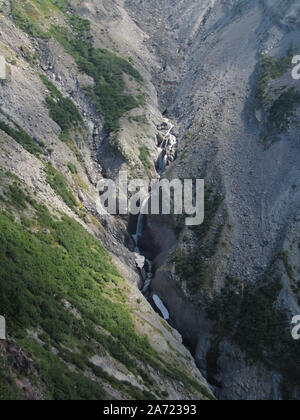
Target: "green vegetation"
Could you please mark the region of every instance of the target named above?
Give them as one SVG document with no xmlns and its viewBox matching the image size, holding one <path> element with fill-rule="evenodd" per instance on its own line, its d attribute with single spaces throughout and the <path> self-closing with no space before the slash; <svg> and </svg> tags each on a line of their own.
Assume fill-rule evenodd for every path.
<svg viewBox="0 0 300 420">
<path fill-rule="evenodd" d="M 9 185 L 8 193 L 10 202 L 10 204 L 17 208 L 22 210 L 27 208 L 26 199 L 26 194 L 19 187 L 17 182 L 12 183 L 14 184 Z"/>
<path fill-rule="evenodd" d="M 199 291 L 204 284 L 206 279 L 206 266 L 205 259 L 213 256 L 219 239 L 222 232 L 223 226 L 221 225 L 216 232 L 212 241 L 208 243 L 205 241 L 216 213 L 221 205 L 223 198 L 221 194 L 217 193 L 214 196 L 211 189 L 206 189 L 205 194 L 205 217 L 204 224 L 191 228 L 195 235 L 195 244 L 189 252 L 183 251 L 181 252 L 177 251 L 173 259 L 176 264 L 176 273 L 182 280 L 186 282 L 189 289 L 192 293 Z M 184 219 L 182 217 L 179 221 L 179 228 L 181 229 L 184 225 L 180 225 Z"/>
<path fill-rule="evenodd" d="M 15 0 L 11 0 L 11 8 L 12 18 L 15 25 L 25 32 L 30 36 L 36 38 L 40 38 L 46 40 L 50 40 L 50 35 L 47 33 L 41 30 L 39 26 L 35 23 L 33 19 L 31 18 L 29 13 L 24 13 L 18 2 Z"/>
<path fill-rule="evenodd" d="M 56 193 L 56 194 L 60 196 L 70 209 L 75 210 L 76 206 L 77 208 L 77 203 L 75 198 L 73 194 L 69 189 L 68 185 L 65 179 L 61 174 L 60 172 L 59 172 L 49 164 L 45 167 L 45 171 L 47 175 L 46 180 L 47 182 Z"/>
<path fill-rule="evenodd" d="M 300 104 L 300 92 L 294 90 L 294 88 L 291 88 L 280 95 L 274 102 L 269 111 L 268 119 L 271 124 L 276 128 L 278 134 L 282 133 L 288 129 L 290 122 L 290 120 L 293 116 L 296 109 Z"/>
<path fill-rule="evenodd" d="M 20 398 L 20 394 L 18 388 L 10 377 L 5 367 L 6 364 L 2 358 L 0 358 L 0 400 L 4 401 L 21 399 Z"/>
<path fill-rule="evenodd" d="M 32 65 L 34 65 L 38 63 L 39 59 L 38 55 L 36 51 L 32 52 L 25 46 L 21 46 L 20 49 L 22 55 L 26 61 Z"/>
<path fill-rule="evenodd" d="M 95 82 L 95 88 L 86 87 L 86 92 L 93 100 L 97 109 L 105 117 L 105 129 L 108 133 L 120 129 L 119 120 L 124 113 L 143 104 L 145 99 L 142 93 L 136 97 L 124 93 L 125 85 L 123 74 L 127 74 L 138 82 L 142 82 L 142 77 L 129 61 L 120 57 L 105 49 L 98 49 L 93 47 L 91 42 L 92 38 L 90 32 L 90 21 L 82 18 L 73 13 L 67 13 L 69 9 L 68 2 L 63 0 L 51 0 L 52 5 L 62 12 L 70 28 L 64 27 L 52 26 L 47 33 L 43 32 L 38 25 L 38 19 L 34 20 L 32 11 L 27 13 L 26 6 L 21 5 L 16 1 L 12 1 L 12 16 L 15 24 L 32 37 L 49 40 L 51 36 L 55 38 L 75 60 L 80 70 L 93 78 Z M 74 121 L 80 121 L 78 113 L 70 99 L 59 97 L 47 86 L 51 93 L 51 97 L 46 100 L 51 116 L 63 130 L 69 129 Z M 50 14 L 50 6 L 45 5 L 43 13 L 48 9 Z M 43 77 L 45 85 L 50 84 Z"/>
<path fill-rule="evenodd" d="M 82 122 L 82 118 L 79 112 L 73 102 L 68 98 L 61 98 L 56 101 L 49 96 L 46 99 L 46 104 L 49 110 L 49 114 L 52 119 L 59 125 L 62 131 L 66 131 L 73 127 L 76 122 Z"/>
<path fill-rule="evenodd" d="M 0 280 L 1 312 L 6 314 L 8 321 L 8 329 L 34 357 L 48 383 L 51 396 L 58 399 L 84 397 L 83 389 L 92 397 L 100 398 L 99 392 L 94 392 L 93 384 L 81 374 L 80 376 L 71 374 L 63 363 L 44 346 L 43 348 L 33 341 L 24 337 L 25 328 L 43 328 L 46 338 L 59 348 L 61 342 L 72 347 L 70 340 L 81 341 L 82 347 L 87 336 L 95 339 L 121 361 L 133 364 L 129 356 L 112 337 L 100 334 L 93 324 L 100 325 L 112 333 L 114 337 L 121 338 L 132 347 L 140 342 L 141 348 L 147 347 L 145 340 L 136 335 L 131 319 L 124 306 L 117 302 L 115 303 L 103 296 L 104 289 L 111 283 L 116 285 L 120 277 L 103 247 L 77 223 L 64 216 L 61 221 L 54 222 L 47 210 L 28 199 L 37 209 L 37 219 L 48 232 L 33 234 L 15 223 L 4 214 L 0 214 L 1 257 Z M 62 299 L 66 299 L 83 314 L 84 322 L 78 321 L 61 303 Z M 76 366 L 90 354 L 82 348 L 82 352 L 77 363 L 75 353 L 71 360 Z M 102 388 L 97 385 L 98 391 Z"/>
<path fill-rule="evenodd" d="M 56 6 L 57 8 L 63 12 L 67 12 L 69 8 L 68 3 L 69 3 L 68 0 L 50 0 L 52 4 Z"/>
<path fill-rule="evenodd" d="M 141 161 L 144 167 L 147 174 L 149 174 L 151 170 L 151 163 L 149 159 L 149 151 L 145 146 L 141 146 L 143 147 L 140 147 L 140 151 L 139 158 Z"/>
<path fill-rule="evenodd" d="M 67 132 L 71 128 L 77 123 L 82 123 L 82 118 L 78 110 L 74 104 L 71 99 L 62 96 L 60 92 L 46 76 L 40 75 L 41 79 L 49 91 L 51 95 L 46 97 L 46 104 L 49 110 L 49 114 L 52 119 L 58 124 L 63 132 Z"/>
<path fill-rule="evenodd" d="M 88 19 L 84 19 L 79 16 L 74 14 L 71 14 L 67 16 L 68 22 L 72 29 L 78 39 L 87 40 L 91 40 L 92 38 L 90 34 L 90 22 Z"/>
<path fill-rule="evenodd" d="M 208 317 L 216 322 L 215 331 L 217 338 L 216 344 L 225 337 L 229 337 L 241 347 L 251 361 L 260 361 L 273 369 L 277 369 L 282 373 L 284 380 L 284 388 L 290 392 L 300 382 L 300 349 L 298 343 L 292 339 L 290 332 L 290 320 L 286 313 L 278 307 L 278 300 L 282 287 L 280 278 L 275 278 L 270 269 L 263 281 L 255 285 L 251 285 L 243 292 L 240 281 L 229 277 L 221 294 L 216 296 L 207 307 Z M 212 352 L 210 361 L 212 362 L 214 356 Z"/>
<path fill-rule="evenodd" d="M 265 55 L 261 56 L 260 69 L 260 78 L 258 84 L 256 95 L 259 100 L 262 104 L 268 103 L 270 99 L 266 91 L 270 80 L 275 79 L 282 77 L 287 70 L 292 67 L 293 48 L 290 48 L 285 55 L 277 60 L 272 57 Z"/>
<path fill-rule="evenodd" d="M 150 346 L 146 338 L 137 335 L 129 312 L 124 303 L 127 299 L 122 290 L 123 281 L 113 265 L 109 256 L 100 243 L 79 224 L 65 216 L 55 221 L 46 208 L 25 195 L 26 204 L 35 210 L 36 226 L 41 228 L 28 230 L 24 225 L 18 225 L 13 218 L 5 213 L 0 213 L 0 312 L 6 314 L 9 334 L 31 355 L 38 366 L 48 388 L 48 398 L 59 399 L 104 399 L 106 395 L 102 387 L 84 376 L 83 372 L 88 365 L 101 380 L 106 381 L 134 398 L 144 399 L 155 398 L 149 393 L 142 393 L 126 383 L 120 383 L 92 365 L 88 360 L 93 355 L 105 351 L 122 363 L 135 374 L 141 375 L 151 389 L 154 382 L 147 372 L 137 366 L 135 358 L 149 364 L 170 378 L 182 381 L 190 389 L 197 389 L 209 398 L 213 397 L 202 385 L 177 368 L 162 362 L 159 356 Z M 26 329 L 42 329 L 41 339 L 45 344 L 41 345 L 27 336 Z M 63 304 L 64 299 L 70 302 L 71 307 L 78 311 L 81 317 L 75 317 Z M 73 373 L 67 368 L 70 363 L 77 368 Z M 51 350 L 53 346 L 58 350 L 59 354 L 53 354 Z M 109 334 L 102 333 L 102 329 L 106 330 Z"/>
<path fill-rule="evenodd" d="M 86 91 L 93 100 L 98 110 L 105 118 L 105 130 L 109 132 L 119 129 L 119 120 L 124 113 L 139 106 L 140 102 L 131 95 L 124 94 L 125 84 L 123 77 L 123 72 L 129 75 L 141 83 L 142 79 L 140 75 L 129 62 L 104 49 L 97 49 L 92 47 L 85 38 L 84 32 L 88 31 L 87 23 L 77 22 L 75 17 L 75 21 L 72 26 L 76 36 L 73 35 L 67 28 L 57 27 L 53 27 L 51 33 L 62 45 L 69 54 L 73 56 L 80 70 L 84 72 L 93 78 L 95 82 L 95 88 L 86 88 Z"/>
<path fill-rule="evenodd" d="M 256 359 L 264 359 L 264 350 L 268 348 L 275 352 L 280 345 L 281 337 L 286 325 L 286 320 L 275 307 L 276 302 L 282 286 L 280 281 L 273 282 L 264 284 L 258 287 L 253 286 L 248 288 L 245 294 L 239 320 L 239 325 L 235 337 L 235 339 L 243 349 L 247 349 L 247 353 Z"/>
<path fill-rule="evenodd" d="M 58 99 L 62 97 L 61 93 L 60 92 L 56 87 L 45 75 L 41 74 L 39 75 L 41 80 L 44 84 L 47 89 L 48 89 L 51 94 L 51 97 L 54 98 L 58 98 Z"/>
<path fill-rule="evenodd" d="M 270 80 L 281 78 L 292 66 L 293 49 L 292 47 L 287 51 L 286 55 L 276 60 L 276 59 L 266 55 L 262 56 L 260 64 L 260 76 L 256 93 L 256 96 L 266 113 L 267 119 L 267 124 L 260 138 L 263 144 L 272 144 L 278 140 L 278 135 L 286 131 L 289 127 L 290 122 L 294 114 L 296 109 L 300 104 L 300 92 L 293 88 L 288 88 L 285 86 L 281 86 L 278 90 L 269 88 Z"/>
<path fill-rule="evenodd" d="M 213 300 L 209 304 L 207 308 L 208 317 L 216 322 L 215 327 L 215 332 L 219 339 L 231 335 L 240 313 L 242 301 L 242 284 L 239 279 L 227 276 L 225 284 L 220 294 L 215 296 Z"/>
<path fill-rule="evenodd" d="M 26 150 L 30 153 L 36 156 L 40 156 L 38 155 L 42 153 L 40 146 L 35 143 L 31 136 L 22 129 L 15 123 L 14 124 L 15 128 L 12 127 L 3 121 L 0 121 L 0 129 L 15 140 L 16 141 Z"/>
<path fill-rule="evenodd" d="M 67 166 L 69 170 L 73 175 L 78 173 L 76 166 L 71 162 L 70 161 L 67 165 Z"/>
<path fill-rule="evenodd" d="M 135 116 L 131 116 L 127 119 L 131 122 L 137 122 L 138 124 L 145 125 L 149 124 L 149 122 L 146 115 L 144 114 L 142 115 Z"/>
</svg>

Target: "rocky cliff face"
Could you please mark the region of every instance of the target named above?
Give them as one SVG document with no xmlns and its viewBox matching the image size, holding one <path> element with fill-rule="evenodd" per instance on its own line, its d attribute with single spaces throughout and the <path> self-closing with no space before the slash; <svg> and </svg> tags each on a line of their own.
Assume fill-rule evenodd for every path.
<svg viewBox="0 0 300 420">
<path fill-rule="evenodd" d="M 40 395 L 32 383 L 0 384 L 6 393 L 21 393 L 23 397 L 70 397 L 53 391 L 64 377 L 63 388 L 70 389 L 76 382 L 79 397 L 87 398 L 81 378 L 99 385 L 102 394 L 118 398 L 214 398 L 211 390 L 221 399 L 299 399 L 299 345 L 291 339 L 288 324 L 293 314 L 299 313 L 299 184 L 298 83 L 291 78 L 291 57 L 298 53 L 299 29 L 299 9 L 296 2 L 239 0 L 175 0 L 136 1 L 132 0 L 41 1 L 2 1 L 1 12 L 0 54 L 6 58 L 12 75 L 0 85 L 1 171 L 1 205 L 4 227 L 9 225 L 8 212 L 27 235 L 59 249 L 79 264 L 75 278 L 80 279 L 82 263 L 89 277 L 82 280 L 85 289 L 98 293 L 97 281 L 101 286 L 101 302 L 87 297 L 79 284 L 53 293 L 53 308 L 44 309 L 43 294 L 29 288 L 25 274 L 17 285 L 39 297 L 35 302 L 27 296 L 17 321 L 7 319 L 12 341 L 2 349 L 6 353 L 19 345 L 40 385 Z M 135 244 L 131 234 L 136 232 L 136 219 L 99 215 L 96 210 L 97 184 L 103 177 L 115 179 L 120 169 L 127 169 L 132 177 L 204 178 L 206 183 L 206 211 L 204 225 L 191 229 L 186 228 L 181 218 L 146 217 L 138 247 L 153 263 L 154 277 L 151 282 L 149 298 L 154 294 L 160 296 L 170 314 L 169 325 L 158 315 L 140 292 L 147 273 L 136 268 Z M 99 279 L 95 273 L 99 268 L 88 259 L 80 260 L 73 248 L 60 237 L 61 229 L 68 229 L 63 214 L 76 221 L 75 232 L 83 228 L 104 245 L 124 280 L 113 272 L 99 250 L 96 258 L 108 272 Z M 63 327 L 60 335 L 55 334 L 47 319 L 54 308 L 73 320 L 75 329 L 67 334 Z M 7 316 L 14 289 L 4 282 L 19 278 L 17 273 L 0 272 L 3 307 Z M 3 367 L 6 376 L 15 377 L 20 374 L 17 362 Z M 50 210 L 51 223 L 33 199 Z M 3 256 L 18 264 L 6 244 Z M 49 375 L 48 364 L 60 372 L 57 377 Z M 88 331 L 83 340 L 75 333 L 83 329 Z M 81 247 L 98 248 L 87 239 Z M 27 321 L 22 329 L 18 322 L 23 316 Z M 10 237 L 3 237 L 3 244 L 10 243 Z M 109 301 L 114 306 L 116 317 L 112 314 Z M 92 388 L 95 396 L 99 398 L 99 390 Z M 127 343 L 126 330 L 132 339 Z M 119 313 L 121 302 L 125 312 Z M 67 285 L 70 273 L 65 273 Z M 169 121 L 174 125 L 170 132 Z"/>
<path fill-rule="evenodd" d="M 217 396 L 230 399 L 265 398 L 269 399 L 297 398 L 297 380 L 290 371 L 296 368 L 300 350 L 284 332 L 289 330 L 290 315 L 299 313 L 299 252 L 298 248 L 299 190 L 298 98 L 299 84 L 291 78 L 291 58 L 298 51 L 299 37 L 299 9 L 296 2 L 284 3 L 280 1 L 204 1 L 152 2 L 148 5 L 127 1 L 127 5 L 141 25 L 150 35 L 149 47 L 165 59 L 162 68 L 154 77 L 160 93 L 160 103 L 178 123 L 180 135 L 178 159 L 166 175 L 170 178 L 204 177 L 206 182 L 206 217 L 204 225 L 199 229 L 182 229 L 176 246 L 170 240 L 168 254 L 165 249 L 157 256 L 158 268 L 152 286 L 167 304 L 173 323 L 194 350 L 197 364 L 216 387 Z M 161 228 L 167 230 L 165 222 L 150 217 L 144 234 L 156 238 L 158 248 Z M 164 237 L 173 235 L 173 226 L 169 224 L 169 235 L 165 230 Z M 287 315 L 284 328 L 278 320 Z M 280 360 L 285 351 L 289 354 L 282 364 Z M 279 282 L 278 291 L 274 293 L 275 282 Z M 157 21 L 162 29 L 157 31 Z"/>
<path fill-rule="evenodd" d="M 10 77 L 1 81 L 0 152 L 1 188 L 1 311 L 7 319 L 8 339 L 2 346 L 0 398 L 106 399 L 214 399 L 213 393 L 198 369 L 189 351 L 183 346 L 180 334 L 172 328 L 155 312 L 139 290 L 143 279 L 137 267 L 132 237 L 127 233 L 128 219 L 109 216 L 100 217 L 96 210 L 97 182 L 105 177 L 115 178 L 120 168 L 128 169 L 132 177 L 156 174 L 155 163 L 158 157 L 157 127 L 165 121 L 158 106 L 156 89 L 152 82 L 151 69 L 158 65 L 156 56 L 152 56 L 144 44 L 146 35 L 134 22 L 121 2 L 101 1 L 74 2 L 56 1 L 29 2 L 12 1 L 1 3 L 0 53 L 10 68 Z"/>
</svg>

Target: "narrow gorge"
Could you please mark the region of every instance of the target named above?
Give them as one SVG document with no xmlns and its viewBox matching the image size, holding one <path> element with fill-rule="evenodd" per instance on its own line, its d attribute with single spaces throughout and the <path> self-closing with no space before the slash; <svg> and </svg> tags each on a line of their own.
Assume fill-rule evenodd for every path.
<svg viewBox="0 0 300 420">
<path fill-rule="evenodd" d="M 300 83 L 291 73 L 300 53 L 300 6 L 296 0 L 27 0 L 1 0 L 0 5 L 0 313 L 6 323 L 6 339 L 0 339 L 0 400 L 55 400 L 300 400 L 300 346 L 291 333 L 292 320 L 300 313 L 300 151 L 299 147 Z M 153 214 L 145 211 L 151 197 L 151 180 L 205 180 L 205 216 L 202 225 L 186 226 L 184 214 Z M 98 187 L 104 180 L 116 184 L 122 171 L 128 174 L 128 181 L 143 179 L 149 187 L 140 201 L 140 214 L 120 214 L 98 211 L 99 196 L 108 192 Z"/>
<path fill-rule="evenodd" d="M 144 282 L 141 290 L 144 296 L 148 299 L 150 303 L 153 302 L 155 308 L 157 308 L 164 319 L 168 321 L 170 317 L 169 312 L 157 294 L 151 294 L 150 291 L 153 274 L 153 262 L 150 258 L 146 258 L 142 253 L 139 247 L 139 243 L 143 236 L 145 226 L 147 222 L 147 215 L 149 212 L 151 197 L 151 187 L 149 184 L 149 195 L 142 200 L 141 211 L 137 218 L 136 230 L 132 237 L 134 241 L 135 245 L 136 264 L 141 273 Z M 174 126 L 169 120 L 165 118 L 162 124 L 158 126 L 157 145 L 157 149 L 158 157 L 155 163 L 155 167 L 157 172 L 157 180 L 160 181 L 167 167 L 176 160 L 176 151 L 177 141 L 176 137 L 172 132 Z M 151 243 L 146 245 L 148 249 L 152 247 Z M 151 254 L 155 255 L 155 249 L 153 249 Z M 144 210 L 147 206 L 147 211 Z"/>
</svg>

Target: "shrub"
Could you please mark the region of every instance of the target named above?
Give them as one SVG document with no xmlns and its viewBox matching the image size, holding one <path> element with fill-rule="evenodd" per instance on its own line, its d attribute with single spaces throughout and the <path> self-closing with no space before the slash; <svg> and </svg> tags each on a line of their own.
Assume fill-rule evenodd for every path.
<svg viewBox="0 0 300 420">
<path fill-rule="evenodd" d="M 24 193 L 23 190 L 21 190 L 16 182 L 13 183 L 13 184 L 9 186 L 9 190 L 8 193 L 10 197 L 11 203 L 16 207 L 20 209 L 24 209 L 27 208 L 27 203 L 26 205 L 27 197 Z"/>
<path fill-rule="evenodd" d="M 17 1 L 11 1 L 11 10 L 13 22 L 22 30 L 28 34 L 30 36 L 34 38 L 40 38 L 46 40 L 50 38 L 49 34 L 42 31 L 34 22 L 30 17 L 30 16 L 24 13 L 18 4 Z"/>
<path fill-rule="evenodd" d="M 205 258 L 213 256 L 219 240 L 220 238 L 220 234 L 218 230 L 216 233 L 214 239 L 210 246 L 205 243 L 205 240 L 210 230 L 211 225 L 216 214 L 223 200 L 223 196 L 217 192 L 213 197 L 210 190 L 205 190 L 205 218 L 203 224 L 193 227 L 192 229 L 196 237 L 196 242 L 194 248 L 189 252 L 183 252 L 181 253 L 177 252 L 173 259 L 176 264 L 176 272 L 181 279 L 186 282 L 190 291 L 194 293 L 200 290 L 203 286 L 205 281 L 206 267 Z M 183 227 L 184 218 L 180 217 L 177 226 L 176 232 L 178 235 Z"/>
<path fill-rule="evenodd" d="M 64 363 L 51 353 L 51 348 L 43 348 L 33 340 L 23 339 L 27 328 L 42 328 L 57 348 L 62 342 L 67 346 L 75 340 L 86 345 L 86 339 L 94 339 L 114 357 L 134 372 L 136 371 L 135 355 L 145 360 L 156 355 L 145 338 L 137 335 L 129 312 L 124 304 L 116 303 L 108 298 L 111 286 L 122 281 L 109 256 L 100 243 L 79 224 L 65 216 L 60 221 L 54 222 L 46 208 L 32 200 L 39 221 L 48 232 L 32 233 L 23 226 L 17 224 L 5 215 L 0 213 L 0 311 L 7 315 L 9 334 L 20 340 L 20 344 L 32 354 L 48 384 L 50 395 L 58 399 L 71 398 L 80 396 L 91 399 L 96 395 L 99 399 L 105 395 L 97 394 L 94 384 L 84 381 L 77 384 L 80 375 L 70 376 Z M 60 355 L 66 363 L 75 363 L 78 369 L 82 369 L 87 362 L 86 346 L 83 353 L 73 355 L 63 351 Z M 82 315 L 82 320 L 78 320 L 60 303 L 63 298 L 68 300 Z M 100 326 L 111 333 L 108 335 L 102 334 L 96 326 Z"/>
<path fill-rule="evenodd" d="M 151 169 L 151 163 L 149 159 L 149 150 L 145 147 L 144 146 L 140 148 L 140 153 L 139 157 L 146 171 L 148 174 Z"/>
<path fill-rule="evenodd" d="M 269 111 L 268 119 L 270 123 L 274 125 L 278 132 L 281 133 L 287 130 L 289 126 L 290 120 L 293 117 L 295 110 L 300 103 L 300 93 L 291 88 L 287 91 L 281 94 L 278 99 L 275 100 Z"/>
<path fill-rule="evenodd" d="M 25 131 L 15 124 L 15 128 L 13 128 L 9 125 L 2 121 L 0 121 L 0 129 L 10 136 L 11 137 L 16 141 L 26 150 L 30 153 L 36 156 L 37 156 L 42 153 L 41 149 L 34 141 Z"/>
<path fill-rule="evenodd" d="M 49 91 L 51 95 L 46 97 L 46 104 L 49 110 L 49 114 L 52 119 L 59 125 L 63 133 L 65 133 L 77 123 L 83 122 L 82 117 L 77 108 L 74 104 L 71 99 L 64 97 L 61 93 L 51 81 L 44 75 L 40 74 L 40 78 Z"/>
<path fill-rule="evenodd" d="M 94 48 L 87 42 L 82 39 L 82 32 L 78 37 L 78 23 L 73 23 L 77 29 L 73 30 L 77 33 L 77 38 L 69 31 L 65 28 L 57 27 L 52 27 L 51 33 L 57 40 L 65 48 L 67 52 L 73 56 L 80 70 L 93 77 L 95 84 L 94 89 L 86 88 L 86 92 L 93 100 L 98 110 L 105 117 L 105 130 L 109 132 L 119 129 L 119 120 L 125 112 L 139 106 L 139 102 L 132 95 L 124 94 L 125 84 L 123 78 L 123 73 L 127 73 L 141 83 L 142 78 L 130 63 L 124 59 L 119 57 L 105 49 L 98 49 Z M 87 23 L 80 23 L 79 26 L 83 26 L 87 31 Z"/>
<path fill-rule="evenodd" d="M 78 172 L 76 166 L 71 162 L 70 161 L 67 165 L 69 170 L 72 174 L 77 174 Z"/>
<path fill-rule="evenodd" d="M 56 194 L 60 196 L 67 205 L 73 210 L 77 207 L 77 203 L 75 198 L 72 193 L 69 189 L 66 181 L 64 177 L 54 168 L 49 164 L 45 167 L 45 171 L 47 175 L 46 180 L 47 182 L 56 193 Z"/>
<path fill-rule="evenodd" d="M 209 317 L 216 322 L 216 329 L 217 343 L 225 337 L 229 337 L 244 350 L 248 358 L 256 363 L 260 361 L 283 373 L 285 391 L 291 393 L 293 387 L 298 385 L 300 380 L 300 349 L 298 343 L 292 339 L 290 332 L 290 321 L 284 311 L 278 307 L 278 299 L 282 288 L 281 279 L 275 277 L 270 269 L 263 280 L 256 284 L 248 286 L 242 293 L 241 284 L 232 278 L 228 278 L 222 293 L 214 298 L 207 308 Z"/>
<path fill-rule="evenodd" d="M 55 98 L 62 98 L 62 94 L 60 92 L 55 86 L 45 75 L 41 74 L 40 73 L 40 77 L 42 81 L 46 87 L 50 92 L 52 97 Z"/>
<path fill-rule="evenodd" d="M 293 49 L 291 47 L 287 52 L 285 56 L 282 57 L 277 60 L 272 57 L 265 55 L 261 56 L 260 67 L 260 76 L 257 89 L 256 95 L 259 100 L 262 104 L 266 103 L 269 99 L 266 91 L 270 79 L 276 79 L 282 77 L 285 72 L 292 66 Z"/>
<path fill-rule="evenodd" d="M 11 400 L 16 400 L 20 399 L 20 393 L 16 385 L 13 381 L 9 375 L 7 367 L 7 363 L 1 357 L 0 362 L 0 400 L 4 401 Z"/>
<path fill-rule="evenodd" d="M 56 101 L 49 96 L 46 99 L 46 104 L 49 110 L 49 114 L 52 119 L 59 125 L 62 131 L 66 131 L 71 128 L 77 122 L 82 122 L 82 118 L 79 112 L 73 102 L 68 98 L 61 98 Z"/>
</svg>

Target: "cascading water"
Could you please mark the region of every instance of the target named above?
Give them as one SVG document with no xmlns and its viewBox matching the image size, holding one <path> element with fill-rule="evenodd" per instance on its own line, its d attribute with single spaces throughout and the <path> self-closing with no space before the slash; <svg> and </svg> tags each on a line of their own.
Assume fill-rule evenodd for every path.
<svg viewBox="0 0 300 420">
<path fill-rule="evenodd" d="M 135 252 L 139 253 L 139 246 L 138 248 L 139 241 L 142 235 L 144 227 L 144 215 L 140 213 L 138 217 L 137 227 L 136 232 L 133 236 L 133 238 L 135 242 Z"/>
<path fill-rule="evenodd" d="M 145 216 L 144 215 L 140 213 L 138 217 L 138 219 L 136 233 L 132 236 L 135 242 L 135 253 L 136 263 L 139 269 L 141 270 L 145 269 L 147 276 L 143 286 L 142 293 L 145 295 L 148 291 L 151 284 L 152 276 L 153 278 L 152 267 L 152 262 L 144 257 L 141 253 L 140 249 L 139 248 L 139 241 L 143 233 L 145 221 L 144 220 Z"/>
<path fill-rule="evenodd" d="M 176 151 L 177 141 L 176 136 L 171 133 L 174 126 L 168 119 L 164 119 L 164 122 L 158 128 L 163 134 L 161 135 L 162 139 L 160 146 L 158 146 L 158 157 L 156 165 L 157 172 L 161 176 L 165 170 L 167 165 L 174 161 L 176 157 Z M 137 222 L 136 233 L 132 236 L 135 243 L 135 254 L 137 266 L 141 271 L 145 269 L 146 273 L 146 278 L 141 292 L 147 297 L 151 284 L 153 276 L 153 266 L 152 261 L 148 260 L 142 254 L 139 247 L 139 242 L 143 233 L 145 225 L 145 216 L 142 210 L 148 204 L 149 196 L 144 201 L 142 205 L 140 214 L 139 214 Z M 170 316 L 168 311 L 158 295 L 154 294 L 151 298 L 165 320 L 169 320 Z"/>
<path fill-rule="evenodd" d="M 156 165 L 156 168 L 159 175 L 162 175 L 168 165 L 175 160 L 176 156 L 176 151 L 177 141 L 176 136 L 172 134 L 172 129 L 173 131 L 174 126 L 168 119 L 164 119 L 164 121 L 158 128 L 162 134 L 160 136 L 161 142 L 158 146 L 158 157 Z"/>
</svg>

